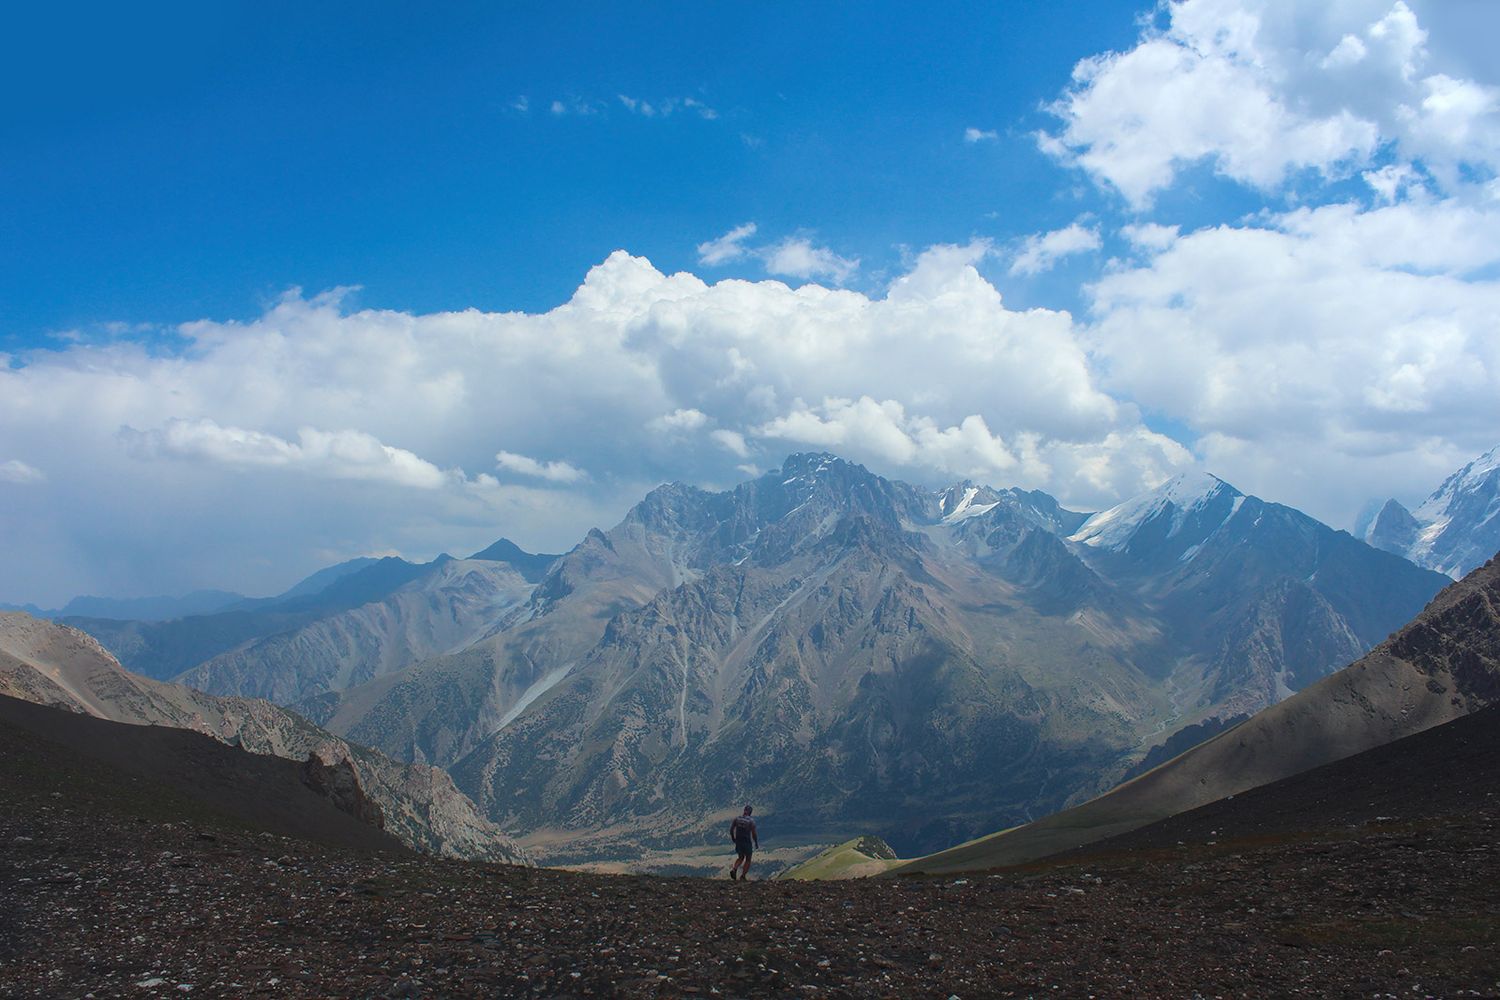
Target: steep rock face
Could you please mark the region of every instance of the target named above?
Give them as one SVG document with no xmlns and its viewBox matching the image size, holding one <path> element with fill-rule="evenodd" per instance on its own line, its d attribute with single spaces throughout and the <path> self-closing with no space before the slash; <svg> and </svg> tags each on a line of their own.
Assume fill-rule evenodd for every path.
<svg viewBox="0 0 1500 1000">
<path fill-rule="evenodd" d="M 704 562 L 684 545 L 676 532 L 682 520 L 702 517 L 703 493 L 685 488 L 661 488 L 648 497 L 649 511 L 633 514 L 608 534 L 594 530 L 575 548 L 554 562 L 524 604 L 492 624 L 482 637 L 457 653 L 429 657 L 403 670 L 345 690 L 305 699 L 298 706 L 330 729 L 399 757 L 447 766 L 565 677 L 601 636 L 609 619 L 622 612 L 643 605 L 658 593 L 697 575 Z"/>
<path fill-rule="evenodd" d="M 1231 605 L 1232 610 L 1218 619 L 1222 637 L 1205 673 L 1209 700 L 1221 705 L 1224 713 L 1252 712 L 1281 700 L 1326 675 L 1328 662 L 1351 662 L 1370 646 L 1352 628 L 1347 618 L 1321 593 L 1301 581 L 1281 579 Z"/>
<path fill-rule="evenodd" d="M 1371 545 L 1380 549 L 1409 557 L 1418 539 L 1422 526 L 1402 504 L 1391 498 L 1379 510 L 1362 537 Z"/>
<path fill-rule="evenodd" d="M 1414 511 L 1409 512 L 1395 500 L 1388 501 L 1362 534 L 1372 546 L 1402 555 L 1416 563 L 1458 579 L 1486 561 L 1500 549 L 1500 446 L 1453 473 Z"/>
<path fill-rule="evenodd" d="M 814 456 L 738 492 L 743 511 L 705 524 L 701 539 L 725 522 L 744 525 L 738 558 L 611 620 L 600 640 L 568 677 L 452 767 L 456 779 L 499 822 L 516 830 L 554 824 L 589 833 L 590 842 L 569 847 L 580 855 L 705 835 L 716 803 L 753 797 L 775 810 L 779 830 L 818 831 L 863 815 L 903 844 L 928 844 L 1062 802 L 1114 763 L 1167 708 L 1129 659 L 1141 628 L 1100 611 L 1075 621 L 1066 613 L 1094 587 L 1109 590 L 1055 535 L 1038 527 L 1056 515 L 1004 498 L 931 499 L 835 460 Z M 1075 673 L 1049 669 L 1062 649 L 1093 675 L 1089 693 L 1078 696 Z M 838 486 L 829 491 L 815 473 L 831 471 Z M 911 519 L 937 516 L 929 532 Z M 956 542 L 944 533 L 960 523 L 964 533 Z M 965 557 L 980 555 L 994 565 L 984 568 Z"/>
<path fill-rule="evenodd" d="M 610 532 L 591 531 L 580 544 L 553 563 L 526 604 L 515 616 L 495 623 L 491 633 L 461 652 L 420 661 L 401 673 L 327 697 L 305 700 L 299 706 L 331 729 L 400 757 L 450 765 L 572 673 L 602 636 L 610 618 L 644 605 L 663 591 L 694 582 L 711 568 L 744 559 L 777 560 L 822 533 L 831 508 L 848 507 L 889 526 L 899 523 L 902 510 L 925 502 L 918 490 L 874 476 L 862 468 L 826 455 L 793 456 L 782 471 L 719 494 L 672 483 L 653 490 Z"/>
<path fill-rule="evenodd" d="M 21 614 L 0 614 L 0 694 L 129 724 L 165 726 L 199 732 L 230 745 L 301 762 L 313 754 L 350 762 L 364 791 L 382 806 L 386 829 L 411 847 L 450 856 L 524 863 L 527 856 L 506 835 L 478 814 L 472 803 L 455 788 L 447 774 L 430 767 L 398 763 L 381 754 L 338 739 L 294 713 L 263 700 L 220 697 L 130 674 L 94 638 L 74 629 Z"/>
<path fill-rule="evenodd" d="M 1440 593 L 1418 617 L 1358 661 L 1165 764 L 1089 802 L 1037 822 L 914 861 L 899 871 L 938 873 L 1016 864 L 1120 834 L 1204 804 L 1390 743 L 1500 702 L 1500 559 L 1494 559 Z"/>
</svg>

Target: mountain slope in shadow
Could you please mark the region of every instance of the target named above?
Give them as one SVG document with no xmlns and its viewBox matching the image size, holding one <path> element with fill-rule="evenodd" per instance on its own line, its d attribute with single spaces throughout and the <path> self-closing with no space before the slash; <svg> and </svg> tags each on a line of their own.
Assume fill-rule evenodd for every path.
<svg viewBox="0 0 1500 1000">
<path fill-rule="evenodd" d="M 192 806 L 174 805 L 180 815 L 198 808 L 228 817 L 253 829 L 339 848 L 409 854 L 409 850 L 377 824 L 360 818 L 334 800 L 305 764 L 274 756 L 251 753 L 219 742 L 203 734 L 161 726 L 133 726 L 0 695 L 0 746 L 6 747 L 5 785 L 31 780 L 47 782 L 63 798 L 76 794 L 76 773 L 83 769 L 130 794 L 114 800 L 154 801 L 164 792 L 187 799 Z"/>
<path fill-rule="evenodd" d="M 940 873 L 985 869 L 1021 864 L 1117 836 L 1210 803 L 1412 735 L 1500 702 L 1500 560 L 1494 559 L 1443 591 L 1415 619 L 1355 663 L 1150 772 L 1080 806 L 910 862 L 894 873 Z"/>
</svg>

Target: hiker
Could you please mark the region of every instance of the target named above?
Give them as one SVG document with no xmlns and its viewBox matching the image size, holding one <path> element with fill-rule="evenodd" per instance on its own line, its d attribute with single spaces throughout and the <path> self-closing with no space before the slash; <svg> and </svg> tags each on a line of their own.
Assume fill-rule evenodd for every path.
<svg viewBox="0 0 1500 1000">
<path fill-rule="evenodd" d="M 730 834 L 738 855 L 729 872 L 731 880 L 741 879 L 748 880 L 748 874 L 754 849 L 758 848 L 758 835 L 755 822 L 752 817 L 752 807 L 746 804 L 742 815 L 733 819 L 730 825 Z"/>
</svg>

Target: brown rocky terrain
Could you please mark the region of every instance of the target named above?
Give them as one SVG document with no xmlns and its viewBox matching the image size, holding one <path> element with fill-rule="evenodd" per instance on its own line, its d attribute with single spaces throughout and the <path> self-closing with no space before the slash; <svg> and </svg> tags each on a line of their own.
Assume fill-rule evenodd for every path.
<svg viewBox="0 0 1500 1000">
<path fill-rule="evenodd" d="M 302 764 L 272 755 L 250 753 L 187 730 L 158 726 L 130 726 L 0 696 L 0 726 L 9 744 L 26 746 L 24 752 L 10 745 L 4 759 L 7 768 L 44 768 L 44 761 L 53 756 L 67 762 L 51 787 L 62 800 L 79 793 L 69 778 L 74 764 L 114 778 L 126 787 L 158 793 L 183 804 L 188 816 L 207 811 L 260 830 L 335 847 L 406 854 L 407 849 L 384 829 L 383 811 L 365 795 L 346 758 L 313 754 Z M 83 787 L 80 804 L 89 809 L 88 786 Z M 44 769 L 34 776 L 46 780 Z"/>
<path fill-rule="evenodd" d="M 1435 729 L 1415 751 L 1398 748 L 1353 779 L 1335 778 L 1293 804 L 1303 821 L 1288 829 L 1236 833 L 1219 828 L 1100 855 L 964 877 L 806 883 L 607 876 L 336 849 L 279 836 L 112 771 L 55 744 L 0 732 L 0 996 L 412 997 L 485 996 L 1070 997 L 1491 996 L 1500 991 L 1499 813 L 1496 727 L 1476 714 L 1468 730 Z M 1451 790 L 1410 811 L 1366 817 L 1345 810 L 1390 773 L 1399 791 L 1424 774 Z M 1332 807 L 1306 808 L 1321 794 Z"/>
<path fill-rule="evenodd" d="M 526 855 L 510 838 L 478 813 L 445 772 L 429 766 L 397 762 L 364 747 L 337 738 L 289 710 L 260 699 L 219 697 L 130 673 L 91 636 L 70 627 L 20 614 L 0 614 L 0 694 L 120 723 L 188 730 L 255 753 L 305 762 L 311 754 L 349 762 L 362 791 L 380 804 L 386 829 L 413 848 L 456 857 L 502 861 L 525 861 Z"/>
</svg>

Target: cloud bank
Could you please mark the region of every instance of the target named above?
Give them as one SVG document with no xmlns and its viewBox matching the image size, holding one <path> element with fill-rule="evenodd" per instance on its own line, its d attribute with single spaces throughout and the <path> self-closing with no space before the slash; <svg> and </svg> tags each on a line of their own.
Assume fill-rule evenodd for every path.
<svg viewBox="0 0 1500 1000">
<path fill-rule="evenodd" d="M 1080 505 L 1096 505 L 1157 481 L 1192 461 L 1184 447 L 1144 426 L 1135 408 L 1102 390 L 1070 315 L 1048 310 L 1011 311 L 974 266 L 986 248 L 946 246 L 927 251 L 879 297 L 808 283 L 794 289 L 776 280 L 706 282 L 691 274 L 664 275 L 644 259 L 619 251 L 591 270 L 569 301 L 545 313 L 410 313 L 345 309 L 342 292 L 309 298 L 292 292 L 251 322 L 198 321 L 181 326 L 182 352 L 165 356 L 131 340 L 75 344 L 18 358 L 0 371 L 0 454 L 10 453 L 4 478 L 30 485 L 0 492 L 6 516 L 39 528 L 5 555 L 35 567 L 60 566 L 57 591 L 124 589 L 123 566 L 133 561 L 132 586 L 179 583 L 192 556 L 149 558 L 195 536 L 221 548 L 192 577 L 224 580 L 224 562 L 265 560 L 262 590 L 286 584 L 287 566 L 314 567 L 322 557 L 395 547 L 416 555 L 484 544 L 505 533 L 540 548 L 568 545 L 594 524 L 609 524 L 646 489 L 667 478 L 725 485 L 802 448 L 834 448 L 885 472 L 933 482 L 970 477 L 1048 488 Z M 86 554 L 105 537 L 120 555 L 121 580 Z M 828 267 L 815 255 L 779 265 L 809 275 Z M 162 566 L 162 581 L 139 580 L 142 566 Z M 42 483 L 24 470 L 58 468 Z"/>
</svg>

